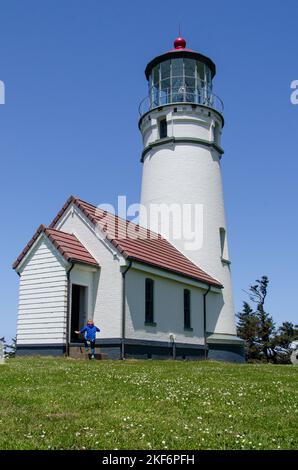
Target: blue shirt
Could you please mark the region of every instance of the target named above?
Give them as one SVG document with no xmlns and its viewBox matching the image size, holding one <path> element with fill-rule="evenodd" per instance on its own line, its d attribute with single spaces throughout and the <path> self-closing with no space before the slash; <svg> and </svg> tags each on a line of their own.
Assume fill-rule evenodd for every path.
<svg viewBox="0 0 298 470">
<path fill-rule="evenodd" d="M 100 329 L 94 325 L 91 325 L 93 326 L 87 324 L 87 326 L 83 327 L 80 331 L 80 333 L 85 333 L 85 339 L 88 340 L 92 341 L 96 339 L 96 332 L 100 332 Z"/>
</svg>

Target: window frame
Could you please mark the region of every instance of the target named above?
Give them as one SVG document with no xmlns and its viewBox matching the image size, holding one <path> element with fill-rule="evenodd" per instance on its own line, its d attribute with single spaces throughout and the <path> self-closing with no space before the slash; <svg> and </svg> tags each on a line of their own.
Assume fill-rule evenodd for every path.
<svg viewBox="0 0 298 470">
<path fill-rule="evenodd" d="M 193 331 L 193 329 L 191 325 L 191 290 L 185 288 L 183 291 L 183 296 L 184 316 L 184 330 L 191 331 Z"/>
<path fill-rule="evenodd" d="M 220 227 L 219 229 L 220 245 L 221 254 L 221 258 L 225 259 L 226 251 L 226 231 L 224 227 Z"/>
<path fill-rule="evenodd" d="M 156 65 L 151 71 L 148 81 L 149 87 L 150 109 L 168 104 L 180 102 L 191 102 L 199 104 L 205 104 L 210 98 L 212 91 L 212 77 L 210 68 L 205 63 L 198 60 L 186 57 L 168 59 Z M 184 96 L 179 93 L 180 87 L 186 87 L 186 92 Z M 193 61 L 193 67 L 189 66 Z M 194 72 L 189 75 L 189 71 Z"/>
<path fill-rule="evenodd" d="M 156 324 L 154 321 L 154 280 L 150 278 L 145 278 L 145 324 L 147 325 L 151 325 L 155 326 Z"/>
<path fill-rule="evenodd" d="M 158 122 L 159 134 L 159 139 L 163 139 L 168 137 L 168 128 L 166 116 L 162 117 L 161 117 Z M 165 131 L 165 136 L 164 134 Z M 163 129 L 163 133 L 162 131 Z"/>
</svg>

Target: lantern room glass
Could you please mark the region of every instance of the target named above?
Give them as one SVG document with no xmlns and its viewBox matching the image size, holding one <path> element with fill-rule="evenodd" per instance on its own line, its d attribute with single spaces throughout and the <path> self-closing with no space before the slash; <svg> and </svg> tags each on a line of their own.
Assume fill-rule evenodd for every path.
<svg viewBox="0 0 298 470">
<path fill-rule="evenodd" d="M 167 104 L 182 102 L 187 102 L 206 105 L 209 106 L 212 89 L 211 71 L 207 65 L 194 59 L 186 58 L 177 58 L 164 61 L 157 65 L 153 68 L 149 77 L 149 87 L 150 109 Z"/>
</svg>

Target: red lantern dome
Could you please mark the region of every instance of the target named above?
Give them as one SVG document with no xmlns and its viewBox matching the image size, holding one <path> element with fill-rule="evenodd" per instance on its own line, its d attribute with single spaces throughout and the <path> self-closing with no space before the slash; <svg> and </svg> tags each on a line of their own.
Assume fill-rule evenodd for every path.
<svg viewBox="0 0 298 470">
<path fill-rule="evenodd" d="M 184 38 L 180 37 L 179 37 L 175 39 L 174 44 L 174 48 L 177 49 L 185 49 L 186 47 L 186 42 Z"/>
</svg>

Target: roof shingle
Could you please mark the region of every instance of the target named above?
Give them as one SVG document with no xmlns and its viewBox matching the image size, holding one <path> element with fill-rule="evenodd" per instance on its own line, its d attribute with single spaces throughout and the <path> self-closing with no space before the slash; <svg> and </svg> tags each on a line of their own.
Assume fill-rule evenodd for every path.
<svg viewBox="0 0 298 470">
<path fill-rule="evenodd" d="M 110 213 L 78 198 L 71 196 L 57 215 L 49 227 L 53 228 L 69 205 L 72 203 L 76 205 L 92 223 L 99 226 L 102 231 L 105 232 L 107 238 L 121 253 L 126 258 L 137 261 L 169 271 L 218 287 L 223 287 L 221 283 L 201 269 L 191 261 L 177 249 L 168 241 L 160 235 L 124 219 Z"/>
<path fill-rule="evenodd" d="M 44 225 L 40 225 L 35 234 L 14 263 L 12 268 L 16 269 L 19 264 L 30 249 L 41 233 L 45 234 L 55 247 L 68 262 L 76 262 L 95 266 L 99 266 L 97 262 L 93 257 L 74 235 L 50 228 L 46 228 Z"/>
</svg>

